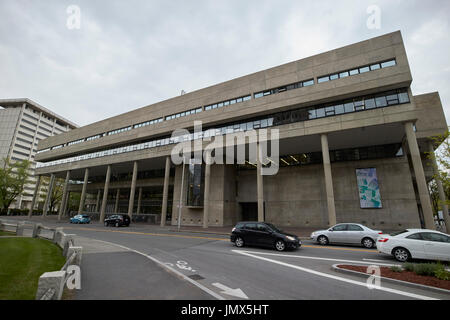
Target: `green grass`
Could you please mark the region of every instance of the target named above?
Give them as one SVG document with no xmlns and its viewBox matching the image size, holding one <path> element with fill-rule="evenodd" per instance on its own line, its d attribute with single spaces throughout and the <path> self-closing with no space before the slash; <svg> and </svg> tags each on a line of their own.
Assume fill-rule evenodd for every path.
<svg viewBox="0 0 450 320">
<path fill-rule="evenodd" d="M 65 263 L 65 259 L 62 254 L 62 250 L 56 245 L 46 240 L 41 239 L 23 238 L 0 238 L 0 300 L 34 300 L 36 294 L 39 278 L 43 273 L 60 270 Z"/>
<path fill-rule="evenodd" d="M 0 231 L 0 236 L 15 236 L 15 233 L 13 232 L 4 231 Z"/>
</svg>

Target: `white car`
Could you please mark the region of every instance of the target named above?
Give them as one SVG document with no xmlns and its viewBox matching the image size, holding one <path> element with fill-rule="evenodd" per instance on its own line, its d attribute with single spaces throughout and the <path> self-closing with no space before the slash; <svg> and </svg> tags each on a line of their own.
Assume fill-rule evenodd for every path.
<svg viewBox="0 0 450 320">
<path fill-rule="evenodd" d="M 383 232 L 378 230 L 373 230 L 363 225 L 354 223 L 340 223 L 326 230 L 322 230 L 316 231 L 312 233 L 310 238 L 315 242 L 317 242 L 322 245 L 326 245 L 330 243 L 336 243 L 356 245 L 361 245 L 367 248 L 371 248 L 375 247 L 377 239 Z"/>
<path fill-rule="evenodd" d="M 444 233 L 432 230 L 422 229 L 409 229 L 389 235 L 384 235 L 379 237 L 377 243 L 377 248 L 379 252 L 384 254 L 393 255 L 395 259 L 401 262 L 405 262 L 411 259 L 418 259 L 444 261 L 450 261 L 450 236 Z"/>
</svg>

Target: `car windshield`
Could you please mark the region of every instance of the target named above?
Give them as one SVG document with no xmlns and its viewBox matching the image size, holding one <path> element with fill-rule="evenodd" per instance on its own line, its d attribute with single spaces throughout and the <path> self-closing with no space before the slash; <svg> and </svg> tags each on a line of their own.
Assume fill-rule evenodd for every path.
<svg viewBox="0 0 450 320">
<path fill-rule="evenodd" d="M 406 230 L 402 230 L 404 231 L 401 231 L 390 233 L 390 236 L 396 236 L 410 231 Z"/>
<path fill-rule="evenodd" d="M 282 230 L 276 227 L 272 224 L 268 223 L 265 224 L 267 225 L 274 231 L 280 233 L 284 233 Z"/>
</svg>

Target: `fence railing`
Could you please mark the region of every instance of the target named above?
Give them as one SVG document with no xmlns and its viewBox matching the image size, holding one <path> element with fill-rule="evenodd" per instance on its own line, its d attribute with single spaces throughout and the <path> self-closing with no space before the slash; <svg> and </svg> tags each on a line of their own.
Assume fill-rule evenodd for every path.
<svg viewBox="0 0 450 320">
<path fill-rule="evenodd" d="M 58 271 L 44 273 L 40 276 L 36 296 L 36 300 L 60 300 L 62 296 L 67 279 L 72 274 L 68 272 L 69 266 L 75 265 L 79 267 L 81 263 L 82 251 L 82 247 L 75 247 L 74 234 L 68 234 L 64 233 L 62 228 L 52 228 L 46 227 L 39 223 L 28 223 L 24 222 L 12 223 L 0 220 L 0 231 L 6 231 L 15 233 L 17 236 L 48 239 L 63 249 L 63 254 L 66 258 L 66 261 L 63 267 Z"/>
</svg>

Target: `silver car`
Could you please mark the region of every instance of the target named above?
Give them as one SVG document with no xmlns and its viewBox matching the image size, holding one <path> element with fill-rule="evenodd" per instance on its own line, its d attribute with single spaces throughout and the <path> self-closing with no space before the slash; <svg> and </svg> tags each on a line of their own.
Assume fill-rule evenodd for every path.
<svg viewBox="0 0 450 320">
<path fill-rule="evenodd" d="M 354 223 L 342 223 L 334 226 L 326 230 L 315 231 L 311 235 L 311 239 L 317 242 L 322 245 L 326 245 L 330 243 L 334 243 L 351 244 L 356 245 L 356 244 L 364 246 L 366 248 L 374 248 L 376 244 L 377 239 L 383 232 L 378 230 L 373 230 L 363 225 Z"/>
</svg>

